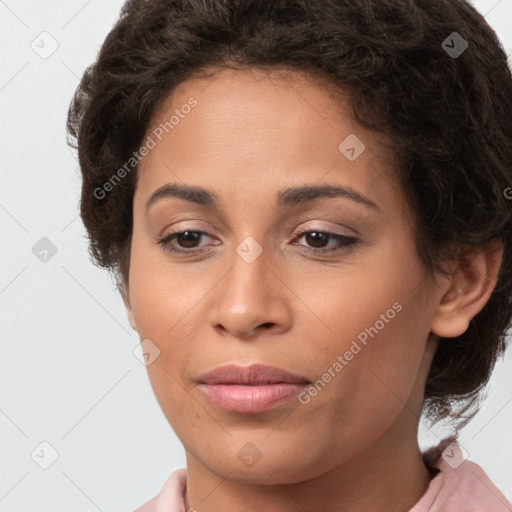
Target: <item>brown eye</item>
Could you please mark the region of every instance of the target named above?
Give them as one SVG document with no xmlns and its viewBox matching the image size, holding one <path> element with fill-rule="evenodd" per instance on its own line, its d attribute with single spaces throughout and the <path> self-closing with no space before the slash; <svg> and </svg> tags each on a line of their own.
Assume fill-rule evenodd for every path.
<svg viewBox="0 0 512 512">
<path fill-rule="evenodd" d="M 203 234 L 195 231 L 186 231 L 175 234 L 175 238 L 176 240 L 181 247 L 190 248 L 195 247 L 195 245 L 202 235 Z"/>
<path fill-rule="evenodd" d="M 327 244 L 329 240 L 329 236 L 324 233 L 318 232 L 310 232 L 303 235 L 308 244 L 316 248 L 323 248 Z"/>
<path fill-rule="evenodd" d="M 298 244 L 306 250 L 313 252 L 321 253 L 340 252 L 353 246 L 357 243 L 358 239 L 354 237 L 316 230 L 311 230 L 309 231 L 302 231 L 298 234 L 297 239 L 302 239 L 308 244 L 306 245 Z M 334 247 L 327 247 L 330 240 L 335 242 Z"/>
<path fill-rule="evenodd" d="M 164 249 L 171 252 L 197 254 L 209 250 L 209 248 L 204 248 L 198 245 L 203 235 L 210 236 L 206 232 L 195 230 L 187 230 L 183 231 L 179 231 L 167 234 L 161 239 L 157 241 Z"/>
</svg>

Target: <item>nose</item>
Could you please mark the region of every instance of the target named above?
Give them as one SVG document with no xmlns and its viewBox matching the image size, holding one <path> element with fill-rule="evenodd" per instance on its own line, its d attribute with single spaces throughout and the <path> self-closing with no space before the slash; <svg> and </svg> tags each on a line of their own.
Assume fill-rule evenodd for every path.
<svg viewBox="0 0 512 512">
<path fill-rule="evenodd" d="M 278 334 L 290 329 L 291 321 L 290 298 L 293 294 L 285 282 L 286 276 L 280 277 L 278 269 L 266 249 L 253 261 L 247 260 L 235 251 L 231 258 L 232 263 L 231 267 L 214 289 L 215 293 L 211 295 L 211 306 L 209 310 L 209 323 L 222 334 L 229 334 L 235 337 L 248 340 L 257 338 L 261 332 L 265 336 Z"/>
</svg>

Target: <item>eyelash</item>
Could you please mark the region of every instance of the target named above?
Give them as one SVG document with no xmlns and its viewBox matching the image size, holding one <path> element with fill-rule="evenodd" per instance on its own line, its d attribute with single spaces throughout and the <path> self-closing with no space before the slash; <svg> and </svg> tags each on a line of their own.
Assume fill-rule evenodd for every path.
<svg viewBox="0 0 512 512">
<path fill-rule="evenodd" d="M 295 233 L 295 237 L 302 237 L 308 234 L 316 233 L 328 236 L 331 239 L 337 240 L 343 246 L 336 248 L 327 249 L 323 248 L 307 248 L 303 246 L 300 246 L 302 251 L 324 255 L 325 254 L 340 253 L 351 248 L 358 243 L 358 239 L 355 237 L 348 236 L 320 230 L 311 230 L 304 229 Z M 210 236 L 208 233 L 200 230 L 183 230 L 169 233 L 156 242 L 161 245 L 164 250 L 172 253 L 183 254 L 196 255 L 211 251 L 211 249 L 206 248 L 194 249 L 177 249 L 171 246 L 170 243 L 173 239 L 179 235 L 186 233 L 193 233 Z"/>
</svg>

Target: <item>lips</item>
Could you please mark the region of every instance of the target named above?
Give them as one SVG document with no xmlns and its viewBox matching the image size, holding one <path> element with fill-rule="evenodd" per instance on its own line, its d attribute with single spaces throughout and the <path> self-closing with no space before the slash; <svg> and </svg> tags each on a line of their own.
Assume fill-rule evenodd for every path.
<svg viewBox="0 0 512 512">
<path fill-rule="evenodd" d="M 309 383 L 308 378 L 294 374 L 279 368 L 260 364 L 254 364 L 247 367 L 231 364 L 219 367 L 199 377 L 197 382 L 210 385 L 223 384 L 259 385 L 285 383 L 294 384 L 304 384 Z"/>
<path fill-rule="evenodd" d="M 198 380 L 200 389 L 209 402 L 222 409 L 234 413 L 256 414 L 265 412 L 279 407 L 289 402 L 307 387 L 311 383 L 304 377 L 291 373 L 279 368 L 258 364 L 254 364 L 248 367 L 233 365 L 219 367 L 201 376 Z"/>
</svg>

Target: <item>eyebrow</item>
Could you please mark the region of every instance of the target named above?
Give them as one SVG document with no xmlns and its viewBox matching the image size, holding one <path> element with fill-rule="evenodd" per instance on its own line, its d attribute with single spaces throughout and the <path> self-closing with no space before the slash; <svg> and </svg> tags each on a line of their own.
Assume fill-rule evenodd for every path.
<svg viewBox="0 0 512 512">
<path fill-rule="evenodd" d="M 317 199 L 322 198 L 333 198 L 340 197 L 345 198 L 366 206 L 372 209 L 382 213 L 382 211 L 378 205 L 367 197 L 348 186 L 344 186 L 324 184 L 325 185 L 306 185 L 289 188 L 278 191 L 277 196 L 277 202 L 279 206 L 284 206 L 288 207 L 301 205 L 312 202 Z M 155 191 L 151 195 L 147 201 L 145 207 L 146 211 L 156 202 L 164 198 L 175 197 L 203 206 L 214 208 L 218 208 L 220 204 L 219 196 L 212 191 L 198 186 L 193 186 L 174 183 L 169 183 L 160 187 Z"/>
</svg>

